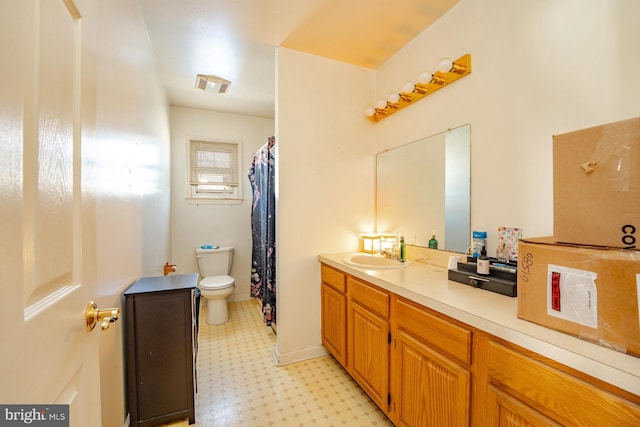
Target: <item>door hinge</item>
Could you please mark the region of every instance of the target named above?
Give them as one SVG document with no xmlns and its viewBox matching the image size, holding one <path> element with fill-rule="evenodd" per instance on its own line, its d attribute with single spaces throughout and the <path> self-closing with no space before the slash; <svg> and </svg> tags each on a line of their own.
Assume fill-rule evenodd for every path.
<svg viewBox="0 0 640 427">
<path fill-rule="evenodd" d="M 391 403 L 391 397 L 390 393 L 388 393 L 387 400 L 387 405 L 389 406 Z"/>
<path fill-rule="evenodd" d="M 392 336 L 391 338 L 391 334 L 389 331 L 388 336 L 388 344 L 391 344 Z"/>
</svg>

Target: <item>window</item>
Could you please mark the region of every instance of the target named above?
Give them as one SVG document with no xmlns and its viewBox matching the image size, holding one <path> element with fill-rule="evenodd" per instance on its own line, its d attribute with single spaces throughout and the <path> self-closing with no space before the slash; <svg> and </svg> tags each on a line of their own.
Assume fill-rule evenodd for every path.
<svg viewBox="0 0 640 427">
<path fill-rule="evenodd" d="M 189 147 L 188 196 L 187 201 L 191 203 L 240 203 L 242 198 L 242 186 L 239 180 L 240 158 L 240 142 L 228 142 L 197 140 L 189 140 Z"/>
</svg>

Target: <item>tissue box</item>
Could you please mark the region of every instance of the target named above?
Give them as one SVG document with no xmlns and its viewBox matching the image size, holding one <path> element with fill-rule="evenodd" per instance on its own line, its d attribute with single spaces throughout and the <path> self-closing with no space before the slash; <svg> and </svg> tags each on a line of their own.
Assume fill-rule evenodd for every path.
<svg viewBox="0 0 640 427">
<path fill-rule="evenodd" d="M 553 165 L 554 213 L 554 237 L 559 242 L 636 249 L 640 249 L 640 118 L 632 119 L 553 136 Z"/>
<path fill-rule="evenodd" d="M 618 249 L 561 244 L 556 243 L 550 238 L 523 239 L 519 241 L 518 277 L 517 281 L 518 297 L 518 317 L 623 352 L 640 356 L 640 319 L 639 310 L 640 288 L 640 252 Z"/>
</svg>

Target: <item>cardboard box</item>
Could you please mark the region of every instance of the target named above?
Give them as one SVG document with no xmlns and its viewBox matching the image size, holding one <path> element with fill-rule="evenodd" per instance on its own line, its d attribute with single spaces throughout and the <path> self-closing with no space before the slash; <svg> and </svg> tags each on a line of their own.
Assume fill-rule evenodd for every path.
<svg viewBox="0 0 640 427">
<path fill-rule="evenodd" d="M 518 277 L 518 317 L 623 352 L 640 356 L 640 251 L 560 244 L 554 243 L 554 237 L 530 239 L 520 239 L 519 244 Z"/>
<path fill-rule="evenodd" d="M 640 118 L 636 118 L 559 135 L 553 136 L 554 236 L 558 242 L 625 248 L 639 250 L 640 246 Z"/>
</svg>

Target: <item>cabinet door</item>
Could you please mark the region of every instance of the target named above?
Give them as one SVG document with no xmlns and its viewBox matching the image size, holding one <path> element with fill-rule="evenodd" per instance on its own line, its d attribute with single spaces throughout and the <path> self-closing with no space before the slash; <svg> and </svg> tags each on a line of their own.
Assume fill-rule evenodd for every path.
<svg viewBox="0 0 640 427">
<path fill-rule="evenodd" d="M 397 425 L 404 426 L 469 426 L 471 372 L 402 331 L 397 331 L 394 344 L 394 363 L 392 372 L 393 384 L 394 419 Z"/>
<path fill-rule="evenodd" d="M 329 286 L 323 283 L 321 287 L 322 319 L 321 327 L 322 331 L 322 343 L 332 354 L 341 365 L 346 366 L 346 297 Z"/>
<path fill-rule="evenodd" d="M 389 322 L 381 318 L 354 302 L 350 302 L 348 306 L 348 323 L 349 327 L 348 340 L 348 371 L 378 406 L 386 412 L 388 408 L 389 380 Z"/>
<path fill-rule="evenodd" d="M 491 414 L 488 425 L 492 427 L 556 427 L 562 425 L 555 422 L 536 410 L 493 386 L 489 386 L 487 392 L 489 412 Z"/>
</svg>

